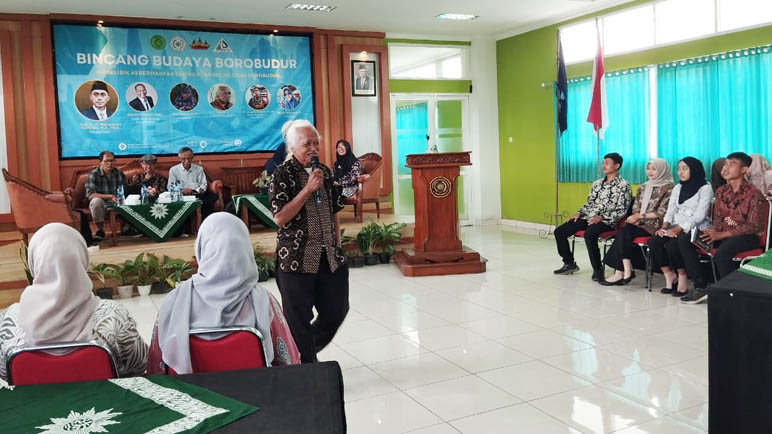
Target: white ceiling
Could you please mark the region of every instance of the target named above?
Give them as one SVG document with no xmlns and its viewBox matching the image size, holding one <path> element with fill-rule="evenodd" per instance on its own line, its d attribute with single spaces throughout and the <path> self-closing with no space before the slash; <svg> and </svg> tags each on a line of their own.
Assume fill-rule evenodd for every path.
<svg viewBox="0 0 772 434">
<path fill-rule="evenodd" d="M 520 33 L 631 0 L 360 0 L 305 0 L 311 3 L 338 6 L 333 12 L 318 13 L 288 10 L 284 7 L 294 1 L 288 0 L 90 0 L 0 0 L 0 12 L 17 13 L 59 13 L 116 16 L 145 17 L 265 24 L 307 26 L 326 29 L 356 30 L 385 32 L 395 36 L 423 35 L 466 40 L 475 37 L 491 37 L 500 38 Z M 479 15 L 478 19 L 468 22 L 450 22 L 433 18 L 440 13 L 462 13 Z"/>
</svg>

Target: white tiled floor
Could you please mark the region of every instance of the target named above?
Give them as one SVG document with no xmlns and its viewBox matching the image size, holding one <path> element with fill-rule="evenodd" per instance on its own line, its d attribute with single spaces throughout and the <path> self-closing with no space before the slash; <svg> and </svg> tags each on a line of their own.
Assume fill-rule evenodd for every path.
<svg viewBox="0 0 772 434">
<path fill-rule="evenodd" d="M 358 434 L 540 433 L 698 434 L 707 432 L 708 386 L 706 305 L 686 306 L 675 298 L 658 294 L 663 282 L 655 277 L 654 292 L 645 291 L 642 274 L 627 287 L 602 287 L 590 280 L 590 269 L 583 243 L 577 243 L 577 260 L 582 272 L 571 276 L 554 276 L 552 270 L 560 266 L 553 239 L 518 233 L 503 227 L 462 228 L 463 243 L 477 250 L 490 261 L 485 274 L 414 278 L 403 278 L 393 264 L 350 270 L 350 313 L 332 344 L 318 355 L 321 360 L 337 360 L 343 370 L 349 433 Z M 148 338 L 163 295 L 123 301 L 138 321 L 141 333 Z M 274 280 L 264 286 L 278 297 Z"/>
</svg>

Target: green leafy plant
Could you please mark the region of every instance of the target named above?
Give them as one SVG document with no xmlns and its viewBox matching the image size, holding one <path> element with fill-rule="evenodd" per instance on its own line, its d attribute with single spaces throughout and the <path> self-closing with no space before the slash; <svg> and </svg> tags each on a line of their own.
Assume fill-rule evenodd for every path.
<svg viewBox="0 0 772 434">
<path fill-rule="evenodd" d="M 109 277 L 106 272 L 110 266 L 109 264 L 101 263 L 99 264 L 91 264 L 88 273 L 89 276 L 98 280 L 101 284 L 102 288 L 106 288 L 106 278 Z"/>
<path fill-rule="evenodd" d="M 146 265 L 151 282 L 163 282 L 166 280 L 167 276 L 163 268 L 161 261 L 155 254 L 145 252 L 146 261 Z"/>
<path fill-rule="evenodd" d="M 103 272 L 105 276 L 115 279 L 120 283 L 120 286 L 127 286 L 135 283 L 136 277 L 136 270 L 133 261 L 127 260 L 122 264 L 105 264 L 106 266 Z"/>
<path fill-rule="evenodd" d="M 166 281 L 172 288 L 176 287 L 176 284 L 190 277 L 197 270 L 189 263 L 182 259 L 172 259 L 165 255 L 163 259 L 163 263 L 162 267 L 166 276 Z"/>
<path fill-rule="evenodd" d="M 32 285 L 34 278 L 30 270 L 28 262 L 28 247 L 26 243 L 22 240 L 22 244 L 19 250 L 19 256 L 23 265 L 27 281 L 29 285 Z"/>
<path fill-rule="evenodd" d="M 390 256 L 394 254 L 394 245 L 398 243 L 402 237 L 402 230 L 406 227 L 406 223 L 398 223 L 397 222 L 389 224 L 384 223 L 380 226 L 378 226 L 379 234 L 378 239 L 378 243 L 383 253 L 386 253 Z"/>
<path fill-rule="evenodd" d="M 380 239 L 380 230 L 376 222 L 371 220 L 368 224 L 362 227 L 357 235 L 356 240 L 359 251 L 367 255 L 374 255 L 374 250 Z"/>
<path fill-rule="evenodd" d="M 262 249 L 258 244 L 255 244 L 253 248 L 255 262 L 259 272 L 267 273 L 270 274 L 274 272 L 275 268 L 275 263 L 274 259 L 265 252 Z"/>
<path fill-rule="evenodd" d="M 152 284 L 155 280 L 154 271 L 149 259 L 145 259 L 148 254 L 141 252 L 135 259 L 132 264 L 134 275 L 134 280 L 137 285 L 143 286 Z"/>
<path fill-rule="evenodd" d="M 254 187 L 261 188 L 267 188 L 270 181 L 270 177 L 268 174 L 267 170 L 264 170 L 259 177 L 255 179 L 252 183 Z"/>
</svg>

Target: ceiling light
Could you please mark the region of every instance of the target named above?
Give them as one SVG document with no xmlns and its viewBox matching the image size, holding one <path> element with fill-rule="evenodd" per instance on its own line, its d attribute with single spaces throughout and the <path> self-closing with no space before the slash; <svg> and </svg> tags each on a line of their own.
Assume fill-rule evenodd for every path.
<svg viewBox="0 0 772 434">
<path fill-rule="evenodd" d="M 334 6 L 321 5 L 303 4 L 293 3 L 286 6 L 286 9 L 307 11 L 322 12 L 330 12 L 337 8 Z"/>
<path fill-rule="evenodd" d="M 472 20 L 478 18 L 478 16 L 469 14 L 460 14 L 448 13 L 444 13 L 439 15 L 435 17 L 439 19 L 452 20 Z"/>
</svg>

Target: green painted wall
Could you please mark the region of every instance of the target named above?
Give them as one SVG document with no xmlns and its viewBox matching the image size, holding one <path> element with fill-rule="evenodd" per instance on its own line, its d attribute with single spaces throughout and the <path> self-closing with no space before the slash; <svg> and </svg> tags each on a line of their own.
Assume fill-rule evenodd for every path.
<svg viewBox="0 0 772 434">
<path fill-rule="evenodd" d="M 539 223 L 548 223 L 546 215 L 554 213 L 555 159 L 553 132 L 553 105 L 551 88 L 539 86 L 543 82 L 552 82 L 556 76 L 556 59 L 557 29 L 569 21 L 497 41 L 497 62 L 502 218 Z M 604 59 L 608 71 L 768 44 L 772 43 L 772 26 L 758 28 Z M 586 199 L 590 184 L 578 184 L 562 183 L 559 188 L 559 212 L 573 213 Z M 567 67 L 569 77 L 591 74 L 592 61 Z M 644 3 L 638 1 L 573 20 L 577 21 Z M 514 143 L 508 142 L 510 136 Z"/>
<path fill-rule="evenodd" d="M 389 85 L 390 93 L 459 93 L 468 94 L 471 86 L 471 80 L 426 80 L 404 79 L 389 79 Z"/>
</svg>

